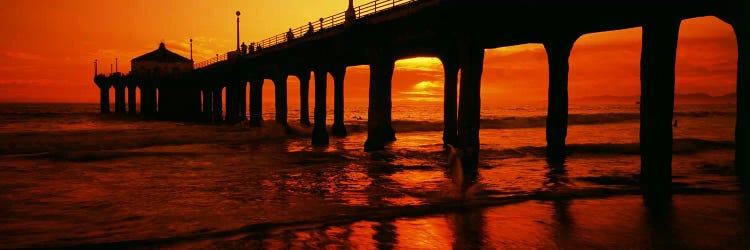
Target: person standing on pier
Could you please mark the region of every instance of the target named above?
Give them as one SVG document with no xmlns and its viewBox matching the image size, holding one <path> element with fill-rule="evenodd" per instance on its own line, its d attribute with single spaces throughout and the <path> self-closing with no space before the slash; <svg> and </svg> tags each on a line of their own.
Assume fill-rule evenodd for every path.
<svg viewBox="0 0 750 250">
<path fill-rule="evenodd" d="M 294 39 L 294 35 L 291 28 L 290 28 L 286 34 L 287 40 L 288 41 L 290 41 Z"/>
<path fill-rule="evenodd" d="M 314 28 L 311 22 L 308 22 L 308 29 L 305 35 L 307 36 L 308 35 L 312 35 L 310 34 L 314 33 Z"/>
</svg>

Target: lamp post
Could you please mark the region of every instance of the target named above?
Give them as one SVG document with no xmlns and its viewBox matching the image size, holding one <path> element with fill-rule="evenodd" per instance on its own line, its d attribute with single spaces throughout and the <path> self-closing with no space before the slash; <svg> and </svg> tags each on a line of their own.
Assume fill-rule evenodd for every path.
<svg viewBox="0 0 750 250">
<path fill-rule="evenodd" d="M 237 22 L 237 51 L 240 51 L 240 31 L 239 27 L 240 21 L 240 14 L 241 14 L 239 10 L 237 12 L 236 10 Z"/>
<path fill-rule="evenodd" d="M 97 70 L 97 59 L 95 59 L 94 62 L 94 74 L 96 77 L 98 73 Z"/>
<path fill-rule="evenodd" d="M 194 39 L 190 38 L 190 59 L 192 63 L 193 59 L 193 48 L 192 44 L 193 40 Z"/>
</svg>

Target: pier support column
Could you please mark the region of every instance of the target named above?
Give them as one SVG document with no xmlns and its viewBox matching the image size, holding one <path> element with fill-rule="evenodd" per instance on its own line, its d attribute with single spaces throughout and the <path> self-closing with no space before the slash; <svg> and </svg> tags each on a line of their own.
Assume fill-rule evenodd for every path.
<svg viewBox="0 0 750 250">
<path fill-rule="evenodd" d="M 99 112 L 103 114 L 109 114 L 109 88 L 110 88 L 109 84 L 103 83 L 97 83 L 98 86 L 99 84 Z"/>
<path fill-rule="evenodd" d="M 735 34 L 737 34 L 737 47 L 738 51 L 737 56 L 737 121 L 734 134 L 735 146 L 735 166 L 738 172 L 745 178 L 750 178 L 750 137 L 748 119 L 750 119 L 750 109 L 748 99 L 750 96 L 750 27 L 749 20 L 750 15 L 747 10 L 748 6 L 745 4 L 745 12 L 743 16 L 741 25 L 735 25 Z"/>
<path fill-rule="evenodd" d="M 546 146 L 547 159 L 552 162 L 559 163 L 563 163 L 566 155 L 566 142 L 568 119 L 568 86 L 569 58 L 571 50 L 577 38 L 575 35 L 559 35 L 548 39 L 544 44 L 548 59 L 549 75 L 548 102 L 548 113 L 546 121 L 546 134 L 547 148 Z"/>
<path fill-rule="evenodd" d="M 444 69 L 444 124 L 443 139 L 444 145 L 452 145 L 456 146 L 457 140 L 457 96 L 458 74 L 459 68 L 457 56 L 445 56 L 440 58 Z"/>
<path fill-rule="evenodd" d="M 309 118 L 309 92 L 310 72 L 306 71 L 297 75 L 300 82 L 300 124 L 304 126 L 310 126 L 311 124 Z"/>
<path fill-rule="evenodd" d="M 331 74 L 334 80 L 334 122 L 332 126 L 331 131 L 332 135 L 342 137 L 347 135 L 346 128 L 344 124 L 344 80 L 346 71 L 346 67 L 335 67 L 331 70 Z"/>
<path fill-rule="evenodd" d="M 237 102 L 237 88 L 236 83 L 232 82 L 227 84 L 225 92 L 225 102 L 226 110 L 225 121 L 230 124 L 235 123 L 238 119 L 238 114 L 239 114 Z"/>
<path fill-rule="evenodd" d="M 250 81 L 250 122 L 249 122 L 251 126 L 260 126 L 263 121 L 262 112 L 262 97 L 263 79 L 255 79 Z"/>
<path fill-rule="evenodd" d="M 105 114 L 106 114 L 110 113 L 109 100 L 109 90 L 110 86 L 108 85 L 102 85 L 104 86 L 100 86 L 100 113 Z"/>
<path fill-rule="evenodd" d="M 750 188 L 750 150 L 748 142 L 750 141 L 750 133 L 748 133 L 748 109 L 746 107 L 750 104 L 747 100 L 750 96 L 750 49 L 747 44 L 750 43 L 750 4 L 746 1 L 738 1 L 736 5 L 728 7 L 719 18 L 728 23 L 732 26 L 735 34 L 738 48 L 736 99 L 736 116 L 735 139 L 735 168 L 740 181 L 744 188 Z"/>
<path fill-rule="evenodd" d="M 247 120 L 247 108 L 248 110 L 247 101 L 247 81 L 243 80 L 241 80 L 237 90 L 238 103 L 239 115 L 238 119 L 239 121 L 243 121 Z"/>
<path fill-rule="evenodd" d="M 395 59 L 386 55 L 381 51 L 374 50 L 369 52 L 370 61 L 370 75 L 369 96 L 368 119 L 368 137 L 364 146 L 364 151 L 374 151 L 384 149 L 385 143 L 394 140 L 394 133 L 390 121 L 391 116 L 387 113 L 391 110 L 390 94 L 392 77 L 394 69 Z"/>
<path fill-rule="evenodd" d="M 461 66 L 460 92 L 458 118 L 458 145 L 463 152 L 462 159 L 461 158 L 465 179 L 465 188 L 472 183 L 478 174 L 479 133 L 480 113 L 480 96 L 481 78 L 483 70 L 484 50 L 481 46 L 474 44 L 469 41 L 463 41 L 459 46 L 459 62 Z"/>
<path fill-rule="evenodd" d="M 136 90 L 137 86 L 133 83 L 129 83 L 127 87 L 128 91 L 128 114 L 131 115 L 135 115 L 137 114 L 136 107 Z"/>
<path fill-rule="evenodd" d="M 737 78 L 736 122 L 735 137 L 736 148 L 735 155 L 735 159 L 737 171 L 745 180 L 750 180 L 750 134 L 748 130 L 748 120 L 750 117 L 748 106 L 749 105 L 748 98 L 750 98 L 750 46 L 748 46 L 750 42 L 750 16 L 748 2 L 744 1 L 742 8 L 744 11 L 738 19 L 737 24 L 733 25 L 737 39 L 738 51 Z"/>
<path fill-rule="evenodd" d="M 273 79 L 275 90 L 275 104 L 276 122 L 283 125 L 287 125 L 287 117 L 288 119 L 287 110 L 288 109 L 287 102 L 287 81 L 288 75 L 284 74 L 277 76 Z"/>
<path fill-rule="evenodd" d="M 155 84 L 149 81 L 141 85 L 141 114 L 148 116 L 152 116 L 156 115 L 157 109 L 156 111 L 157 98 L 156 93 L 156 89 Z"/>
<path fill-rule="evenodd" d="M 125 114 L 125 81 L 124 83 L 121 76 L 116 76 L 114 80 L 116 82 L 112 85 L 115 89 L 115 113 L 118 114 Z"/>
<path fill-rule="evenodd" d="M 315 95 L 314 118 L 314 125 L 312 137 L 312 145 L 329 145 L 329 139 L 326 124 L 326 118 L 327 114 L 326 107 L 327 98 L 326 94 L 327 90 L 327 71 L 322 69 L 317 69 L 314 71 L 315 83 Z"/>
<path fill-rule="evenodd" d="M 659 18 L 647 22 L 643 27 L 642 40 L 641 71 L 641 100 L 640 141 L 641 163 L 641 180 L 646 200 L 661 201 L 667 200 L 670 194 L 671 178 L 672 146 L 672 125 L 674 102 L 675 70 L 676 50 L 680 23 L 679 19 Z"/>
<path fill-rule="evenodd" d="M 397 140 L 395 135 L 395 131 L 392 126 L 392 78 L 393 70 L 391 70 L 391 74 L 384 83 L 383 88 L 383 94 L 382 98 L 384 99 L 385 109 L 385 114 L 386 118 L 385 121 L 386 125 L 384 128 L 385 142 L 392 142 Z M 395 58 L 393 62 L 395 68 Z"/>
<path fill-rule="evenodd" d="M 223 103 L 222 97 L 223 99 L 222 92 L 223 86 L 219 86 L 214 88 L 212 93 L 213 97 L 212 99 L 213 103 L 212 119 L 213 123 L 217 124 L 223 122 L 223 112 L 222 101 Z"/>
<path fill-rule="evenodd" d="M 204 88 L 206 89 L 202 89 L 203 102 L 203 106 L 202 110 L 203 116 L 204 121 L 209 122 L 213 121 L 212 120 L 213 114 L 213 95 L 212 91 L 208 88 Z"/>
</svg>

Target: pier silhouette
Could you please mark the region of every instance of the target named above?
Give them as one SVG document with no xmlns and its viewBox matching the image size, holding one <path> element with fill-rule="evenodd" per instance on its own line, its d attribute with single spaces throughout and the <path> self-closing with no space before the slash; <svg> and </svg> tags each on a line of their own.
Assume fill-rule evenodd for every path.
<svg viewBox="0 0 750 250">
<path fill-rule="evenodd" d="M 733 27 L 738 44 L 736 149 L 735 158 L 738 175 L 743 178 L 750 175 L 748 169 L 748 99 L 750 80 L 750 37 L 750 6 L 745 0 L 690 0 L 677 3 L 658 3 L 643 0 L 629 1 L 538 0 L 532 1 L 432 0 L 379 0 L 356 6 L 350 1 L 346 11 L 308 22 L 279 34 L 250 44 L 248 49 L 237 49 L 197 63 L 171 52 L 162 44 L 153 52 L 132 60 L 132 70 L 129 74 L 115 73 L 108 75 L 95 74 L 94 81 L 101 90 L 101 113 L 109 113 L 109 88 L 115 88 L 115 113 L 136 115 L 135 88 L 141 89 L 141 115 L 161 119 L 200 121 L 216 123 L 235 123 L 246 120 L 254 126 L 262 126 L 262 87 L 264 79 L 271 79 L 275 90 L 276 122 L 287 126 L 287 78 L 292 75 L 300 79 L 301 124 L 309 125 L 308 94 L 312 72 L 315 89 L 312 145 L 327 145 L 329 141 L 326 120 L 326 83 L 329 73 L 334 81 L 334 120 L 331 131 L 332 136 L 346 136 L 344 121 L 344 78 L 347 66 L 368 65 L 370 72 L 366 151 L 380 150 L 396 138 L 391 122 L 391 89 L 395 60 L 417 57 L 438 57 L 445 70 L 444 128 L 443 139 L 445 144 L 454 145 L 462 151 L 462 163 L 467 173 L 476 172 L 480 148 L 479 128 L 481 79 L 485 49 L 532 43 L 543 44 L 547 54 L 549 69 L 548 114 L 546 126 L 547 156 L 553 166 L 565 160 L 568 119 L 568 86 L 569 58 L 573 45 L 580 36 L 591 33 L 638 27 L 642 27 L 640 123 L 641 180 L 646 196 L 660 199 L 670 193 L 671 175 L 676 48 L 681 19 L 714 15 Z M 226 100 L 226 116 L 223 115 L 223 100 Z M 127 111 L 124 91 L 128 89 Z M 249 83 L 250 97 L 245 95 Z"/>
</svg>

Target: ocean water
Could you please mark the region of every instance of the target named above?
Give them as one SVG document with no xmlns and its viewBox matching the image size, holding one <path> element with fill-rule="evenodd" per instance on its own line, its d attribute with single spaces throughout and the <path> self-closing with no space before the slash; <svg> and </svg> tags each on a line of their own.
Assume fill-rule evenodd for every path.
<svg viewBox="0 0 750 250">
<path fill-rule="evenodd" d="M 484 106 L 482 112 L 479 182 L 482 190 L 470 199 L 458 199 L 446 194 L 453 182 L 442 145 L 442 106 L 438 104 L 394 104 L 393 123 L 398 139 L 384 151 L 369 153 L 361 151 L 366 137 L 366 106 L 348 105 L 345 113 L 349 137 L 332 138 L 329 147 L 310 146 L 310 128 L 297 126 L 298 110 L 289 110 L 290 135 L 273 122 L 273 103 L 264 105 L 265 124 L 259 129 L 244 124 L 215 126 L 202 124 L 144 120 L 139 118 L 97 114 L 98 104 L 0 104 L 0 248 L 38 247 L 159 248 L 191 249 L 282 248 L 394 248 L 461 249 L 470 248 L 615 249 L 712 248 L 747 249 L 750 245 L 750 200 L 739 187 L 733 170 L 735 105 L 678 105 L 675 111 L 679 126 L 674 128 L 673 183 L 675 194 L 666 209 L 655 210 L 643 205 L 639 190 L 638 105 L 571 105 L 568 137 L 569 155 L 564 166 L 549 166 L 544 157 L 545 106 Z"/>
</svg>

